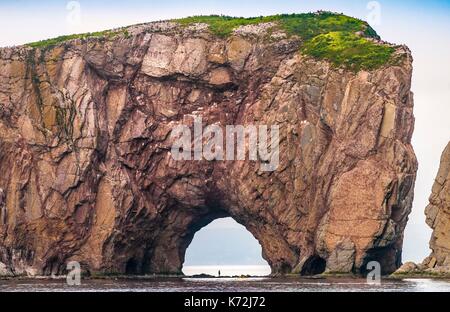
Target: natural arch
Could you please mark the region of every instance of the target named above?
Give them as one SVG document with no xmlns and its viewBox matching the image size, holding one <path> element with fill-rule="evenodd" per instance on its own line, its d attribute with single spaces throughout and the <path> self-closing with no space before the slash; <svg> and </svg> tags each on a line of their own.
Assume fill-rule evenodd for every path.
<svg viewBox="0 0 450 312">
<path fill-rule="evenodd" d="M 203 274 L 201 273 L 216 275 L 220 269 L 223 275 L 236 275 L 240 274 L 259 275 L 266 275 L 270 274 L 270 268 L 267 262 L 262 257 L 262 252 L 261 245 L 250 232 L 231 218 L 217 219 L 198 231 L 195 235 L 193 240 L 186 251 L 185 258 L 183 265 L 183 271 L 184 275 Z M 229 273 L 223 273 L 229 269 Z"/>
<path fill-rule="evenodd" d="M 156 23 L 129 28 L 130 37 L 124 35 L 78 39 L 45 48 L 8 48 L 0 52 L 0 90 L 7 92 L 0 96 L 4 109 L 0 114 L 0 263 L 15 274 L 61 274 L 69 261 L 79 261 L 84 269 L 94 273 L 181 274 L 186 249 L 198 230 L 217 218 L 230 216 L 244 226 L 260 242 L 263 255 L 275 273 L 297 273 L 312 274 L 325 268 L 330 271 L 361 272 L 365 263 L 375 258 L 390 272 L 398 267 L 401 257 L 403 234 L 412 203 L 417 164 L 410 142 L 414 126 L 412 95 L 410 91 L 412 60 L 409 50 L 403 46 L 396 46 L 396 64 L 369 71 L 348 70 L 306 57 L 298 52 L 303 41 L 296 36 L 285 36 L 275 33 L 277 40 L 267 40 L 268 32 L 241 30 L 225 38 L 216 36 L 206 29 Z M 245 155 L 245 160 L 175 160 L 171 153 L 175 140 L 170 136 L 175 126 L 193 129 L 195 118 L 201 118 L 204 128 L 214 125 L 225 131 L 227 126 L 275 126 L 279 128 L 279 162 L 274 171 L 266 171 L 268 158 Z"/>
<path fill-rule="evenodd" d="M 182 207 L 178 206 L 156 224 L 152 222 L 145 226 L 134 227 L 128 230 L 126 234 L 128 238 L 127 245 L 123 245 L 121 241 L 122 237 L 115 238 L 120 242 L 111 246 L 113 255 L 111 260 L 120 266 L 116 269 L 112 269 L 131 274 L 182 274 L 182 268 L 185 261 L 186 250 L 191 243 L 196 233 L 216 219 L 231 217 L 240 222 L 261 247 L 261 255 L 271 267 L 273 273 L 285 273 L 292 270 L 292 264 L 285 257 L 290 251 L 284 241 L 275 237 L 276 233 L 268 227 L 261 226 L 251 217 L 242 218 L 242 216 L 232 214 L 221 206 L 214 205 L 199 207 Z M 283 248 L 286 248 L 283 255 Z"/>
</svg>

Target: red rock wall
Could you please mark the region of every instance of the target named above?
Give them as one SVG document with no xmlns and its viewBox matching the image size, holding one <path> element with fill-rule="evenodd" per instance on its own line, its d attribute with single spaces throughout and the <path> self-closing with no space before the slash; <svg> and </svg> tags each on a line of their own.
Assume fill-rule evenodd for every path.
<svg viewBox="0 0 450 312">
<path fill-rule="evenodd" d="M 46 49 L 16 48 L 0 49 L 0 259 L 6 271 L 16 274 L 62 274 L 69 260 L 80 261 L 84 270 L 91 272 L 180 273 L 186 249 L 196 231 L 217 217 L 230 216 L 245 226 L 261 243 L 264 257 L 270 264 L 274 273 L 287 272 L 318 273 L 326 263 L 327 271 L 364 272 L 366 261 L 378 260 L 386 274 L 393 271 L 400 265 L 403 233 L 411 207 L 417 164 L 410 142 L 414 124 L 412 95 L 410 91 L 412 61 L 408 48 L 398 47 L 398 53 L 404 56 L 401 64 L 372 71 L 355 73 L 301 56 L 297 39 L 266 40 L 263 35 L 238 35 L 225 39 L 214 38 L 204 30 L 181 29 L 171 23 L 158 23 L 130 28 L 130 35 L 106 39 L 76 40 Z M 193 116 L 202 117 L 205 125 L 278 125 L 280 129 L 280 165 L 275 172 L 260 171 L 261 162 L 243 161 L 174 161 L 169 152 L 172 144 L 170 134 L 175 125 L 192 124 Z"/>
</svg>

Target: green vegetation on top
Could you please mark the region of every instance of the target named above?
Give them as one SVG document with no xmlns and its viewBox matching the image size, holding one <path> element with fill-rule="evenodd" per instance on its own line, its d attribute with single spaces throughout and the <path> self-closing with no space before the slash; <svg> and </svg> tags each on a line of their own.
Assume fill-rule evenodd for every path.
<svg viewBox="0 0 450 312">
<path fill-rule="evenodd" d="M 191 25 L 195 23 L 204 23 L 208 25 L 211 32 L 217 36 L 224 38 L 231 35 L 235 29 L 241 26 L 272 22 L 276 24 L 275 28 L 282 30 L 289 36 L 297 36 L 303 41 L 301 52 L 306 55 L 319 59 L 325 59 L 337 66 L 343 66 L 356 71 L 365 69 L 372 70 L 390 62 L 395 49 L 389 45 L 375 42 L 371 39 L 380 39 L 373 28 L 364 21 L 341 14 L 329 12 L 316 12 L 318 13 L 286 14 L 248 18 L 215 15 L 205 16 L 196 16 L 172 20 L 183 26 Z M 111 30 L 82 34 L 69 35 L 27 44 L 31 48 L 48 48 L 66 41 L 74 39 L 85 39 L 93 37 L 101 37 L 112 38 L 123 33 L 128 38 L 128 32 L 126 28 Z"/>
<path fill-rule="evenodd" d="M 334 64 L 338 66 L 342 65 L 353 70 L 358 71 L 362 69 L 366 69 L 370 70 L 375 69 L 389 62 L 393 53 L 395 48 L 385 45 L 376 44 L 369 39 L 357 35 L 353 33 L 338 31 L 319 35 L 306 42 L 302 49 L 303 53 L 319 59 L 325 59 L 330 61 Z"/>
<path fill-rule="evenodd" d="M 364 69 L 370 70 L 375 69 L 389 62 L 395 49 L 387 44 L 378 43 L 370 39 L 380 39 L 373 28 L 364 21 L 341 14 L 326 12 L 317 12 L 319 13 L 287 14 L 249 18 L 239 18 L 215 15 L 190 17 L 173 20 L 185 26 L 195 23 L 204 23 L 208 25 L 211 32 L 220 37 L 226 37 L 232 34 L 233 30 L 240 26 L 251 25 L 262 23 L 275 22 L 280 29 L 290 36 L 296 35 L 304 41 L 300 51 L 306 55 L 319 59 L 326 59 L 336 66 L 342 66 L 357 71 Z"/>
<path fill-rule="evenodd" d="M 34 48 L 48 48 L 67 41 L 75 39 L 86 39 L 96 37 L 102 37 L 111 38 L 116 36 L 120 34 L 125 34 L 123 35 L 128 36 L 128 32 L 125 28 L 120 30 L 110 30 L 95 32 L 79 34 L 65 35 L 50 39 L 43 40 L 31 43 L 25 44 L 28 46 Z"/>
<path fill-rule="evenodd" d="M 275 22 L 289 35 L 297 35 L 306 41 L 318 35 L 333 31 L 362 32 L 368 37 L 378 38 L 376 32 L 364 21 L 341 14 L 326 12 L 319 12 L 317 13 L 289 14 L 285 14 L 247 18 L 242 18 L 216 15 L 204 16 L 196 16 L 172 20 L 183 25 L 189 25 L 195 23 L 203 23 L 208 24 L 211 32 L 218 36 L 225 37 L 231 35 L 234 29 L 240 26 L 251 25 L 262 23 Z"/>
</svg>

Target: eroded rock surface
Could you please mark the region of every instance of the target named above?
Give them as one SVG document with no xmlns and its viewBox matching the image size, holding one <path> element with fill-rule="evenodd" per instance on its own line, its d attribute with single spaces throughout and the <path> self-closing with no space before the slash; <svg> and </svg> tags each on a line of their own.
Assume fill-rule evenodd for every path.
<svg viewBox="0 0 450 312">
<path fill-rule="evenodd" d="M 422 263 L 417 264 L 412 262 L 408 262 L 402 265 L 394 274 L 400 276 L 404 275 L 413 276 L 440 276 L 445 277 L 450 275 L 450 142 L 442 154 L 438 173 L 434 183 L 428 205 L 425 210 L 427 224 L 433 229 L 430 245 L 432 252 Z"/>
<path fill-rule="evenodd" d="M 215 37 L 200 25 L 185 28 L 166 22 L 138 26 L 129 29 L 129 34 L 110 38 L 75 40 L 49 48 L 37 49 L 22 47 L 0 49 L 0 272 L 14 274 L 62 274 L 68 261 L 76 260 L 89 272 L 152 273 L 180 273 L 186 250 L 195 232 L 215 218 L 230 216 L 245 226 L 262 245 L 263 255 L 275 273 L 296 272 L 310 275 L 321 271 L 364 272 L 367 261 L 378 260 L 387 274 L 400 266 L 403 233 L 411 207 L 417 164 L 410 142 L 414 125 L 412 96 L 410 88 L 412 58 L 407 47 L 396 47 L 402 62 L 371 71 L 352 72 L 299 54 L 300 39 L 277 35 L 276 40 L 268 40 L 265 28 L 246 27 L 228 38 Z M 259 161 L 174 161 L 170 154 L 172 129 L 179 124 L 192 125 L 194 116 L 202 117 L 205 125 L 280 125 L 280 165 L 275 172 L 263 172 Z M 434 241 L 436 257 L 440 256 L 440 235 Z M 432 219 L 435 227 L 440 228 L 441 218 Z"/>
<path fill-rule="evenodd" d="M 450 143 L 449 143 L 443 153 L 441 158 L 440 167 L 432 189 L 432 194 L 430 197 L 430 203 L 426 209 L 427 224 L 433 229 L 433 233 L 430 243 L 430 247 L 432 250 L 432 254 L 424 261 L 424 265 L 429 268 L 450 273 Z"/>
</svg>

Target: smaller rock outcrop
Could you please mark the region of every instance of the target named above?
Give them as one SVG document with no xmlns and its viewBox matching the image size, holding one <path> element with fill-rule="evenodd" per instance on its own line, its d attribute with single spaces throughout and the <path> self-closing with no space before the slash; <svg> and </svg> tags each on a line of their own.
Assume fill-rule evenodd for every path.
<svg viewBox="0 0 450 312">
<path fill-rule="evenodd" d="M 426 222 L 433 230 L 433 232 L 430 243 L 430 247 L 432 250 L 432 254 L 425 260 L 423 264 L 430 268 L 436 269 L 450 273 L 450 141 L 442 155 L 439 170 L 432 189 L 432 193 L 429 199 L 430 203 L 427 207 L 425 212 L 427 217 Z"/>
<path fill-rule="evenodd" d="M 425 211 L 427 224 L 434 230 L 430 242 L 430 247 L 432 251 L 431 255 L 424 260 L 421 264 L 417 264 L 410 262 L 403 264 L 396 272 L 396 274 L 407 274 L 411 275 L 418 274 L 441 275 L 450 275 L 450 141 L 442 155 L 439 170 L 432 189 L 432 193 L 429 200 L 430 202 Z"/>
</svg>

